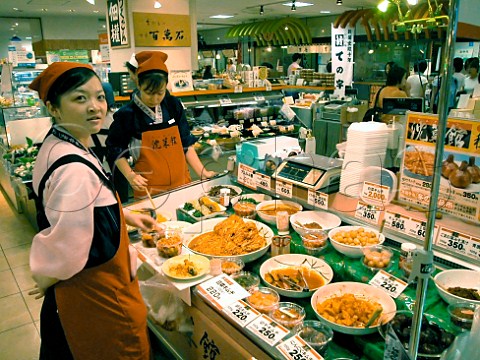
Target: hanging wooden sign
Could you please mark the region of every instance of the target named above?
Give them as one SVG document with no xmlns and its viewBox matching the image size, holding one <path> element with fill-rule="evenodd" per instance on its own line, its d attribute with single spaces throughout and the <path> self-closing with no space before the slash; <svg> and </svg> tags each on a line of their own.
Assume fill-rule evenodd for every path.
<svg viewBox="0 0 480 360">
<path fill-rule="evenodd" d="M 135 46 L 146 47 L 191 47 L 190 15 L 178 15 L 151 13 L 135 13 L 134 11 L 133 15 Z"/>
</svg>

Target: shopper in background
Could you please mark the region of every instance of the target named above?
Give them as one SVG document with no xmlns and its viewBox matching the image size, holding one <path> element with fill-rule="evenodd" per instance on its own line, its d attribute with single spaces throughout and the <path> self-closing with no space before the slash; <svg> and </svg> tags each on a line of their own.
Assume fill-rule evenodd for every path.
<svg viewBox="0 0 480 360">
<path fill-rule="evenodd" d="M 206 65 L 205 68 L 203 75 L 203 79 L 211 79 L 213 78 L 212 67 L 211 65 Z"/>
<path fill-rule="evenodd" d="M 423 75 L 427 68 L 427 63 L 424 59 L 414 63 L 414 73 L 407 78 L 406 83 L 407 94 L 411 97 L 416 97 L 425 98 L 425 91 L 428 84 L 428 79 Z"/>
<path fill-rule="evenodd" d="M 464 89 L 467 94 L 472 94 L 474 89 L 477 84 L 479 84 L 479 70 L 480 66 L 479 59 L 478 57 L 472 57 L 465 62 L 465 68 L 467 72 L 467 75 L 464 82 Z"/>
<path fill-rule="evenodd" d="M 294 53 L 292 56 L 292 62 L 289 66 L 287 70 L 287 76 L 293 75 L 294 71 L 300 69 L 301 69 L 300 62 L 301 64 L 302 59 L 302 55 L 298 53 Z"/>
<path fill-rule="evenodd" d="M 168 79 L 168 69 L 165 63 L 168 55 L 159 51 L 144 51 L 136 55 L 139 66 L 137 72 L 139 88 L 139 92 L 132 101 L 125 105 L 114 114 L 114 121 L 110 128 L 109 135 L 107 141 L 108 160 L 115 176 L 119 176 L 119 171 L 126 178 L 135 191 L 135 197 L 145 197 L 147 188 L 151 194 L 156 194 L 191 182 L 187 162 L 202 179 L 213 177 L 216 173 L 205 169 L 193 147 L 196 139 L 190 132 L 183 106 L 180 101 L 166 90 Z M 131 156 L 135 164 L 133 170 L 127 160 Z"/>
<path fill-rule="evenodd" d="M 233 59 L 228 59 L 227 68 L 227 72 L 231 73 L 235 73 L 236 71 L 236 66 L 233 61 Z"/>
<path fill-rule="evenodd" d="M 453 61 L 454 72 L 453 76 L 457 81 L 458 86 L 457 87 L 457 91 L 462 91 L 464 90 L 465 80 L 465 76 L 462 72 L 464 66 L 463 61 L 463 59 L 459 57 L 455 57 Z"/>
<path fill-rule="evenodd" d="M 394 66 L 396 66 L 396 63 L 394 61 L 390 61 L 385 64 L 385 69 L 384 67 L 386 77 L 387 77 L 389 72 L 390 72 L 390 69 Z"/>
<path fill-rule="evenodd" d="M 407 93 L 405 92 L 406 72 L 405 68 L 395 65 L 390 68 L 387 77 L 386 86 L 380 89 L 380 93 L 378 95 L 378 102 L 377 106 L 383 108 L 383 98 L 402 98 L 407 97 Z"/>
<path fill-rule="evenodd" d="M 87 148 L 90 136 L 101 129 L 107 110 L 107 105 L 101 82 L 90 65 L 66 62 L 55 62 L 46 69 L 31 83 L 30 88 L 37 91 L 54 119 L 54 125 L 45 139 L 39 152 L 33 174 L 33 186 L 36 196 L 37 220 L 40 231 L 33 238 L 30 254 L 30 268 L 38 289 L 29 293 L 44 298 L 40 316 L 40 330 L 41 338 L 40 359 L 126 359 L 150 359 L 150 352 L 146 319 L 147 311 L 141 295 L 135 273 L 137 259 L 129 253 L 129 241 L 125 223 L 148 230 L 156 224 L 149 216 L 134 214 L 123 210 L 116 197 L 112 186 L 99 161 Z"/>
</svg>

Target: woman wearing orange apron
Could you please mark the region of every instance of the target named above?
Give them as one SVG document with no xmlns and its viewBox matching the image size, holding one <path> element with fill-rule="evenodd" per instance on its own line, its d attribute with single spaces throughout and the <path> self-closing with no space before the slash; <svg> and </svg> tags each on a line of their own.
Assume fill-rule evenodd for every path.
<svg viewBox="0 0 480 360">
<path fill-rule="evenodd" d="M 146 307 L 141 296 L 135 272 L 136 258 L 130 252 L 125 223 L 148 230 L 155 225 L 153 219 L 143 215 L 131 214 L 128 210 L 124 214 L 110 181 L 97 158 L 87 147 L 91 135 L 99 132 L 105 119 L 107 105 L 100 80 L 90 66 L 76 63 L 60 62 L 51 65 L 30 85 L 45 103 L 55 123 L 42 144 L 33 174 L 33 185 L 36 196 L 37 220 L 40 231 L 33 239 L 30 255 L 30 268 L 39 289 L 33 292 L 45 296 L 40 317 L 41 346 L 40 360 L 61 359 L 133 359 L 150 360 L 150 351 L 146 320 Z"/>
<path fill-rule="evenodd" d="M 125 105 L 114 114 L 114 121 L 111 125 L 106 143 L 108 151 L 107 158 L 111 167 L 114 178 L 123 174 L 135 191 L 135 198 L 146 196 L 145 188 L 152 194 L 157 194 L 191 182 L 187 162 L 201 178 L 211 178 L 216 172 L 206 170 L 202 164 L 192 145 L 196 142 L 196 138 L 191 134 L 181 102 L 166 90 L 168 79 L 168 70 L 165 64 L 168 55 L 159 51 L 145 51 L 136 54 L 138 65 L 137 73 L 139 93 L 134 96 L 131 102 Z M 133 158 L 134 165 L 133 170 L 128 162 L 129 157 Z M 122 196 L 122 201 L 127 200 Z"/>
</svg>

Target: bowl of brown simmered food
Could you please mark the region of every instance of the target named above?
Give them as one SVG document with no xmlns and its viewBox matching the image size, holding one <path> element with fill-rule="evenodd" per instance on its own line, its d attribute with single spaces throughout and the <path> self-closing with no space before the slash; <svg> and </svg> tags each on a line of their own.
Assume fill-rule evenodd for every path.
<svg viewBox="0 0 480 360">
<path fill-rule="evenodd" d="M 450 304 L 463 303 L 467 303 L 475 305 L 480 305 L 480 272 L 472 270 L 462 269 L 452 269 L 439 272 L 434 278 L 437 289 L 443 300 Z"/>
<path fill-rule="evenodd" d="M 299 204 L 292 201 L 280 200 L 270 200 L 268 201 L 264 201 L 258 204 L 256 207 L 257 214 L 263 222 L 267 223 L 271 225 L 276 225 L 276 214 L 281 211 L 286 211 L 290 216 L 300 211 L 304 208 Z"/>
<path fill-rule="evenodd" d="M 301 236 L 306 232 L 314 230 L 323 230 L 327 231 L 337 227 L 341 225 L 341 219 L 337 215 L 330 213 L 326 211 L 304 211 L 298 212 L 290 217 L 290 223 L 295 231 Z"/>
<path fill-rule="evenodd" d="M 440 359 L 443 352 L 451 346 L 458 332 L 454 329 L 446 322 L 430 314 L 424 314 L 422 319 L 421 330 L 421 334 L 419 342 L 417 359 Z M 389 323 L 406 350 L 408 349 L 411 331 L 413 313 L 408 310 L 399 310 L 388 324 L 382 324 L 378 329 L 381 336 L 385 339 Z"/>
</svg>

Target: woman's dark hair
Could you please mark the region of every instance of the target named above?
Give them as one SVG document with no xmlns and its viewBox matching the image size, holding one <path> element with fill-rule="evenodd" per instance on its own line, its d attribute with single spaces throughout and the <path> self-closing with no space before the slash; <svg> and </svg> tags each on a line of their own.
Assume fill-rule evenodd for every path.
<svg viewBox="0 0 480 360">
<path fill-rule="evenodd" d="M 302 58 L 302 55 L 298 53 L 294 53 L 292 56 L 292 59 L 294 62 L 297 61 L 297 60 Z"/>
<path fill-rule="evenodd" d="M 162 71 L 156 70 L 145 72 L 138 75 L 138 79 L 139 87 L 143 87 L 143 84 L 147 86 L 142 90 L 146 91 L 155 91 L 159 89 L 164 85 L 168 84 L 168 74 Z"/>
<path fill-rule="evenodd" d="M 130 71 L 133 73 L 136 73 L 137 69 L 136 67 L 131 64 L 131 63 L 127 61 L 126 63 L 125 61 L 125 67 Z"/>
<path fill-rule="evenodd" d="M 397 65 L 395 65 L 390 68 L 390 70 L 387 75 L 386 85 L 389 86 L 395 86 L 401 83 L 403 78 L 406 73 L 406 69 Z"/>
<path fill-rule="evenodd" d="M 421 60 L 419 61 L 414 63 L 414 72 L 416 73 L 421 72 L 419 73 L 424 73 L 428 66 L 427 67 L 427 62 L 425 60 Z"/>
<path fill-rule="evenodd" d="M 384 68 L 386 76 L 390 70 L 391 68 L 392 70 L 392 67 L 396 66 L 396 63 L 394 61 L 390 61 L 386 63 Z M 386 70 L 389 69 L 388 71 Z"/>
<path fill-rule="evenodd" d="M 60 106 L 60 97 L 64 94 L 87 83 L 91 78 L 96 77 L 100 80 L 97 74 L 92 70 L 84 67 L 74 68 L 63 73 L 54 83 L 49 90 L 45 101 L 50 101 L 51 105 Z"/>
<path fill-rule="evenodd" d="M 455 72 L 461 72 L 464 66 L 463 59 L 459 57 L 457 57 L 453 59 L 453 66 L 455 70 Z"/>
</svg>

